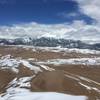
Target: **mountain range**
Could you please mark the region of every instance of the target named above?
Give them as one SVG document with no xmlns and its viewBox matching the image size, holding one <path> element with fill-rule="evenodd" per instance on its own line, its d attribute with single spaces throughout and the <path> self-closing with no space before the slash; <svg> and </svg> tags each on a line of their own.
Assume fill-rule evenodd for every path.
<svg viewBox="0 0 100 100">
<path fill-rule="evenodd" d="M 64 39 L 57 39 L 53 38 L 43 37 L 35 39 L 30 37 L 24 37 L 22 38 L 10 39 L 6 39 L 0 38 L 0 44 L 3 45 L 28 45 L 35 46 L 50 47 L 58 47 L 59 46 L 65 48 L 74 48 L 85 49 L 100 50 L 100 43 L 90 44 L 84 42 L 79 40 Z"/>
</svg>

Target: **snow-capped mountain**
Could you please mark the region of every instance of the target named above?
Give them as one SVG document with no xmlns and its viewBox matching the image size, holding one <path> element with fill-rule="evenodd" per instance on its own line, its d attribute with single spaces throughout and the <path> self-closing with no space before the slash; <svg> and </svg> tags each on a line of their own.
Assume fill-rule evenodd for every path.
<svg viewBox="0 0 100 100">
<path fill-rule="evenodd" d="M 74 48 L 85 49 L 89 49 L 100 50 L 100 43 L 92 44 L 88 44 L 83 42 L 79 40 L 62 39 L 48 38 L 43 37 L 35 39 L 30 37 L 22 37 L 24 38 L 9 39 L 0 39 L 0 44 L 5 45 L 29 45 L 36 46 L 51 47 L 57 47 L 58 46 L 66 48 Z"/>
</svg>

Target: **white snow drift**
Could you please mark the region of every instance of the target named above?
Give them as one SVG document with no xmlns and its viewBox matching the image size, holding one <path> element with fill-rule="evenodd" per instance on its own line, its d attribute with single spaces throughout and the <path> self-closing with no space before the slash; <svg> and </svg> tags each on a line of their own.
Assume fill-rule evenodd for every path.
<svg viewBox="0 0 100 100">
<path fill-rule="evenodd" d="M 31 92 L 25 89 L 15 88 L 10 88 L 9 90 L 8 88 L 7 94 L 6 94 L 2 97 L 0 97 L 0 100 L 24 100 L 22 99 L 27 100 L 87 100 L 87 97 L 83 96 L 76 96 L 59 93 L 51 92 L 43 92 L 45 93 L 42 92 L 38 93 L 40 92 L 36 93 L 37 92 Z"/>
</svg>

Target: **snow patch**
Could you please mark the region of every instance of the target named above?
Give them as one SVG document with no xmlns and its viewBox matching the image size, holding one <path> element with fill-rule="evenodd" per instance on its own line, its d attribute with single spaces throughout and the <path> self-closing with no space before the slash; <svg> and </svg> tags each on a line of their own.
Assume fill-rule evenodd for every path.
<svg viewBox="0 0 100 100">
<path fill-rule="evenodd" d="M 87 97 L 83 96 L 76 96 L 59 93 L 53 92 L 37 92 L 39 93 L 35 92 L 31 92 L 26 89 L 14 88 L 10 88 L 4 96 L 0 97 L 0 100 L 24 100 L 22 99 L 27 100 L 87 100 Z"/>
<path fill-rule="evenodd" d="M 41 64 L 50 64 L 59 65 L 64 64 L 77 65 L 100 65 L 100 58 L 75 58 L 71 59 L 54 59 L 48 60 L 44 62 L 38 62 Z"/>
<path fill-rule="evenodd" d="M 100 54 L 100 51 L 95 50 L 83 49 L 71 48 L 73 49 L 69 48 L 71 49 L 67 48 L 62 48 L 59 46 L 57 47 L 32 47 L 35 49 L 39 49 L 45 51 L 58 52 L 72 53 L 72 52 L 86 54 Z M 30 46 L 28 47 L 27 45 L 27 48 L 32 48 Z"/>
<path fill-rule="evenodd" d="M 56 70 L 45 65 L 39 65 L 46 70 L 51 71 Z"/>
<path fill-rule="evenodd" d="M 20 60 L 20 61 L 23 65 L 27 67 L 31 70 L 34 70 L 35 74 L 39 73 L 37 72 L 42 72 L 42 71 L 39 67 L 32 65 L 27 61 L 24 60 Z"/>
<path fill-rule="evenodd" d="M 18 78 L 13 79 L 9 84 L 8 87 L 13 86 L 11 87 L 16 87 L 16 86 L 20 88 L 21 87 L 25 87 L 29 88 L 31 85 L 30 84 L 30 80 L 35 76 L 30 76 L 32 77 L 23 77 L 18 79 Z"/>
<path fill-rule="evenodd" d="M 11 55 L 7 55 L 2 57 L 1 56 L 0 63 L 1 69 L 8 69 L 6 68 L 13 70 L 14 72 L 18 73 L 18 68 L 20 64 L 22 64 L 26 67 L 27 67 L 31 70 L 33 70 L 37 75 L 38 72 L 42 72 L 42 71 L 39 66 L 37 66 L 30 64 L 31 63 L 27 60 L 23 60 L 20 58 L 12 58 Z"/>
</svg>

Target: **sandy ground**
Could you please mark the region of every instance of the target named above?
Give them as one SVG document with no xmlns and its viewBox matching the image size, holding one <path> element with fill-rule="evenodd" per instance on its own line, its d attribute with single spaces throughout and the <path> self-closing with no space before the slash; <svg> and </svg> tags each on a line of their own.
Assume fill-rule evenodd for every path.
<svg viewBox="0 0 100 100">
<path fill-rule="evenodd" d="M 69 65 L 67 64 L 57 65 L 46 64 L 46 66 L 50 66 L 49 67 L 54 69 L 54 71 L 47 71 L 43 69 L 41 70 L 43 71 L 37 74 L 36 74 L 31 70 L 23 65 L 20 64 L 19 69 L 18 67 L 19 71 L 17 74 L 10 70 L 8 70 L 0 69 L 0 93 L 5 92 L 7 88 L 9 82 L 11 82 L 15 77 L 18 79 L 22 77 L 25 77 L 34 75 L 36 76 L 32 78 L 30 82 L 31 83 L 31 87 L 29 89 L 34 92 L 46 92 L 44 91 L 51 92 L 58 92 L 70 94 L 79 95 L 84 95 L 89 97 L 89 100 L 100 100 L 100 65 Z M 36 51 L 32 51 L 31 49 L 26 49 L 19 47 L 14 48 L 16 47 L 1 46 L 0 48 L 0 52 L 1 56 L 2 56 L 10 54 L 14 57 L 21 57 L 25 59 L 28 58 L 34 58 L 40 61 L 44 61 L 50 59 L 56 59 L 61 58 L 63 59 L 74 58 L 99 57 L 99 54 L 84 54 L 78 53 L 72 52 L 74 53 L 57 52 L 45 51 L 37 49 Z"/>
</svg>

